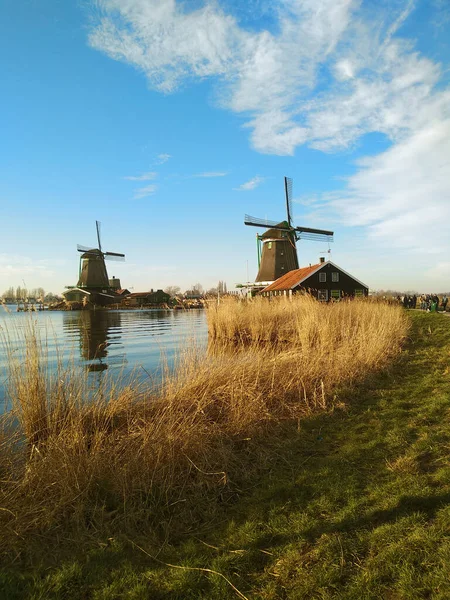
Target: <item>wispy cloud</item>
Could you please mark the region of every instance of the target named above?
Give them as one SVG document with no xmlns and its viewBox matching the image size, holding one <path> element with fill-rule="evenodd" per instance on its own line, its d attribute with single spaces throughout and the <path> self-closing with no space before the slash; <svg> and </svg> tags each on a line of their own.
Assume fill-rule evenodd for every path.
<svg viewBox="0 0 450 600">
<path fill-rule="evenodd" d="M 367 157 L 358 161 L 359 170 L 347 180 L 345 190 L 324 194 L 321 198 L 322 204 L 336 213 L 331 218 L 341 220 L 345 225 L 366 227 L 369 240 L 381 247 L 402 248 L 427 254 L 448 254 L 448 224 L 450 220 L 450 136 L 450 92 L 443 103 L 449 117 L 431 122 L 379 155 Z"/>
<path fill-rule="evenodd" d="M 272 30 L 244 27 L 236 17 L 221 8 L 221 3 L 206 0 L 196 10 L 187 10 L 184 2 L 173 0 L 100 0 L 104 10 L 103 17 L 91 31 L 89 43 L 113 58 L 133 65 L 146 74 L 150 87 L 168 94 L 191 80 L 210 78 L 216 86 L 216 98 L 222 108 L 244 115 L 252 147 L 263 154 L 292 155 L 302 144 L 327 153 L 351 149 L 365 134 L 382 133 L 391 146 L 385 152 L 359 161 L 355 174 L 347 180 L 344 189 L 320 197 L 313 205 L 323 211 L 323 204 L 347 225 L 364 227 L 373 245 L 413 249 L 423 253 L 450 254 L 450 244 L 446 227 L 450 217 L 450 91 L 445 83 L 446 66 L 416 50 L 415 41 L 400 36 L 402 28 L 415 6 L 414 0 L 379 0 L 375 3 L 356 0 L 275 0 L 271 16 L 279 21 Z M 433 0 L 430 5 L 438 16 L 449 5 L 445 0 Z M 241 191 L 252 190 L 262 181 L 256 177 L 235 189 Z"/>
<path fill-rule="evenodd" d="M 171 157 L 171 155 L 166 153 L 162 153 L 157 156 L 157 159 L 156 164 L 163 164 L 167 162 Z"/>
<path fill-rule="evenodd" d="M 254 189 L 259 186 L 259 185 L 265 181 L 264 177 L 257 176 L 253 177 L 253 178 L 237 187 L 238 188 L 233 188 L 233 190 L 240 191 L 249 191 Z"/>
<path fill-rule="evenodd" d="M 228 172 L 205 172 L 201 173 L 192 175 L 192 177 L 197 178 L 210 178 L 223 177 L 228 175 Z"/>
<path fill-rule="evenodd" d="M 266 30 L 254 31 L 241 27 L 235 17 L 224 12 L 218 3 L 209 1 L 196 10 L 186 10 L 184 3 L 171 0 L 99 0 L 103 13 L 101 20 L 92 30 L 89 37 L 90 44 L 113 58 L 133 65 L 147 76 L 150 86 L 164 93 L 173 93 L 186 79 L 213 77 L 222 84 L 217 96 L 224 107 L 251 116 L 248 126 L 253 130 L 252 143 L 259 151 L 290 155 L 297 145 L 309 140 L 308 128 L 302 125 L 303 116 L 299 114 L 299 98 L 308 97 L 316 82 L 318 72 L 336 47 L 343 33 L 348 27 L 356 0 L 278 0 L 274 13 L 280 14 L 278 33 L 272 34 Z"/>
<path fill-rule="evenodd" d="M 132 181 L 145 181 L 154 179 L 158 176 L 156 172 L 148 172 L 138 176 L 125 176 L 124 179 Z"/>
<path fill-rule="evenodd" d="M 145 197 L 153 195 L 156 191 L 157 190 L 157 186 L 153 184 L 137 189 L 134 194 L 133 199 L 141 199 Z"/>
<path fill-rule="evenodd" d="M 278 0 L 274 14 L 278 14 L 277 32 L 244 30 L 234 16 L 225 13 L 218 3 L 208 2 L 196 10 L 186 11 L 183 3 L 172 0 L 100 0 L 105 15 L 89 35 L 90 44 L 114 58 L 131 64 L 146 74 L 150 86 L 165 93 L 174 92 L 186 79 L 212 77 L 218 82 L 217 97 L 224 108 L 250 116 L 246 126 L 251 129 L 251 143 L 259 152 L 292 155 L 296 147 L 305 143 L 325 151 L 349 147 L 361 136 L 370 131 L 383 132 L 394 140 L 410 128 L 419 107 L 432 100 L 433 89 L 439 77 L 439 66 L 415 52 L 411 43 L 395 36 L 415 6 L 412 0 L 379 0 L 375 8 L 369 3 L 350 0 Z"/>
<path fill-rule="evenodd" d="M 25 256 L 5 254 L 0 254 L 0 275 L 6 278 L 32 276 L 36 276 L 36 275 L 47 278 L 54 276 L 54 271 L 49 267 L 51 263 L 52 266 L 64 264 L 64 262 L 60 259 L 55 259 L 54 261 L 44 260 L 36 260 Z"/>
</svg>

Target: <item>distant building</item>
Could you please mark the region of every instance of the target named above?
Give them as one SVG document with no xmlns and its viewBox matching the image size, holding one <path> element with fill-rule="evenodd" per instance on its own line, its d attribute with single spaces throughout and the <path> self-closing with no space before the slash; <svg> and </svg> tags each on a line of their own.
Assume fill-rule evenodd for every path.
<svg viewBox="0 0 450 600">
<path fill-rule="evenodd" d="M 120 290 L 121 288 L 121 286 L 120 279 L 113 276 L 110 280 L 109 278 L 109 286 L 114 290 Z"/>
<path fill-rule="evenodd" d="M 285 274 L 263 289 L 260 293 L 264 296 L 271 296 L 284 295 L 301 291 L 307 291 L 320 301 L 338 300 L 344 297 L 364 297 L 368 295 L 368 286 L 348 273 L 331 261 L 326 261 L 322 258 L 320 263 L 303 268 L 293 270 Z"/>
<path fill-rule="evenodd" d="M 124 301 L 127 306 L 134 307 L 140 307 L 147 306 L 149 307 L 167 303 L 170 299 L 170 295 L 159 289 L 153 292 L 153 289 L 148 292 L 142 292 L 132 293 L 127 295 Z"/>
<path fill-rule="evenodd" d="M 193 290 L 189 290 L 184 293 L 184 298 L 190 300 L 199 300 L 203 298 L 203 294 L 199 291 L 195 289 Z"/>
</svg>

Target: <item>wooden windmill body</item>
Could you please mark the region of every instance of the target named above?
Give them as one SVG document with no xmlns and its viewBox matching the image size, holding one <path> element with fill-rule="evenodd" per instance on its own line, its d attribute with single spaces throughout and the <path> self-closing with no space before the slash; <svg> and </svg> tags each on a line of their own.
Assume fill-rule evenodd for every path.
<svg viewBox="0 0 450 600">
<path fill-rule="evenodd" d="M 96 221 L 98 248 L 91 248 L 78 245 L 77 250 L 82 253 L 80 258 L 79 277 L 78 282 L 76 286 L 68 286 L 68 291 L 62 293 L 67 302 L 81 302 L 85 304 L 104 306 L 110 304 L 120 302 L 120 297 L 111 286 L 108 277 L 105 260 L 123 260 L 125 255 L 121 253 L 107 252 L 102 251 L 100 236 L 100 222 Z"/>
<path fill-rule="evenodd" d="M 299 268 L 296 242 L 301 239 L 321 241 L 325 240 L 332 241 L 333 237 L 333 231 L 301 227 L 294 227 L 292 223 L 292 179 L 284 177 L 286 202 L 287 220 L 279 222 L 260 219 L 246 215 L 244 221 L 245 225 L 267 228 L 266 232 L 261 235 L 257 234 L 258 252 L 258 263 L 259 267 L 255 283 L 272 282 L 288 272 Z"/>
</svg>

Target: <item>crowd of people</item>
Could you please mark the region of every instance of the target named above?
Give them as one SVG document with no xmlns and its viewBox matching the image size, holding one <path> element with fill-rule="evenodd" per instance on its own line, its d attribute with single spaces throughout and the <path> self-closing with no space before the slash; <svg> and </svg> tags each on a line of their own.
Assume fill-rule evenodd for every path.
<svg viewBox="0 0 450 600">
<path fill-rule="evenodd" d="M 440 311 L 445 312 L 447 307 L 448 299 L 446 295 L 441 298 L 436 294 L 423 294 L 419 296 L 413 295 L 405 295 L 396 299 L 403 304 L 404 308 L 419 308 L 428 312 L 436 312 Z"/>
</svg>

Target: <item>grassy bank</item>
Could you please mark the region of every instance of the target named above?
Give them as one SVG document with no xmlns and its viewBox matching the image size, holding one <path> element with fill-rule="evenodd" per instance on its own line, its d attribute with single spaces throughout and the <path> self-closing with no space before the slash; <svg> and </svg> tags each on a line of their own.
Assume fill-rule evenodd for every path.
<svg viewBox="0 0 450 600">
<path fill-rule="evenodd" d="M 0 535 L 4 564 L 18 565 L 40 575 L 34 582 L 27 575 L 21 580 L 13 569 L 3 576 L 10 597 L 35 589 L 36 597 L 144 597 L 150 584 L 153 597 L 225 597 L 243 586 L 247 594 L 265 575 L 264 567 L 275 553 L 265 547 L 268 533 L 254 535 L 264 530 L 270 510 L 252 525 L 226 524 L 232 515 L 244 515 L 246 502 L 254 511 L 270 509 L 264 499 L 276 482 L 275 496 L 284 502 L 287 491 L 286 473 L 293 482 L 302 465 L 315 460 L 309 432 L 317 412 L 328 412 L 343 402 L 348 385 L 364 381 L 387 366 L 398 353 L 408 325 L 400 308 L 357 302 L 327 307 L 301 298 L 297 303 L 284 302 L 226 306 L 208 315 L 211 331 L 217 337 L 236 340 L 235 331 L 246 331 L 245 342 L 229 351 L 212 350 L 206 358 L 194 354 L 183 357 L 175 375 L 167 375 L 161 387 L 137 393 L 131 388 L 114 390 L 107 398 L 100 392 L 93 403 L 86 404 L 82 379 L 74 388 L 74 374 L 67 370 L 51 383 L 43 375 L 39 351 L 30 351 L 26 371 L 14 370 L 12 376 L 15 414 L 22 426 L 13 439 L 4 431 L 2 441 Z M 220 575 L 162 566 L 175 560 L 202 569 L 225 572 L 229 583 Z M 247 527 L 254 551 L 238 547 Z M 239 327 L 220 334 L 223 323 L 230 323 L 239 318 Z M 265 341 L 262 337 L 270 328 L 270 315 L 278 323 Z M 325 438 L 319 430 L 314 443 L 320 447 Z M 51 565 L 57 569 L 41 579 Z M 260 490 L 250 502 L 252 488 Z M 29 348 L 40 349 L 32 338 Z M 236 582 L 234 571 L 242 572 Z M 305 480 L 305 490 L 313 485 Z"/>
</svg>

